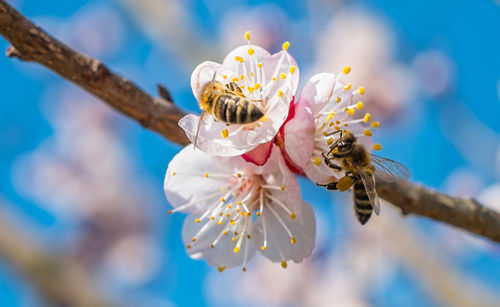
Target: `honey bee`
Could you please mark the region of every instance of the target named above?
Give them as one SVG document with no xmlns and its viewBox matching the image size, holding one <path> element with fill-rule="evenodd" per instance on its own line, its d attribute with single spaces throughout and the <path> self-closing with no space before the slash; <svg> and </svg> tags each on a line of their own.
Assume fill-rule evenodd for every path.
<svg viewBox="0 0 500 307">
<path fill-rule="evenodd" d="M 252 123 L 262 118 L 264 114 L 259 108 L 254 101 L 249 99 L 243 94 L 242 89 L 238 86 L 236 82 L 231 82 L 226 85 L 224 85 L 220 82 L 212 80 L 204 85 L 202 89 L 199 101 L 199 106 L 203 111 L 201 115 L 196 134 L 194 144 L 195 148 L 200 127 L 203 117 L 206 113 L 213 115 L 216 121 L 220 121 L 229 124 L 247 124 Z"/>
<path fill-rule="evenodd" d="M 339 131 L 341 137 L 330 146 L 330 150 L 326 153 L 322 153 L 325 164 L 332 169 L 345 172 L 345 176 L 335 182 L 324 184 L 317 183 L 317 185 L 325 187 L 329 190 L 337 190 L 344 191 L 353 186 L 354 211 L 359 221 L 363 226 L 368 221 L 374 211 L 378 216 L 380 212 L 380 202 L 375 187 L 375 174 L 389 181 L 393 181 L 398 178 L 407 178 L 411 175 L 409 170 L 402 164 L 393 160 L 384 158 L 368 153 L 365 148 L 352 133 Z M 341 166 L 334 163 L 337 158 L 341 162 Z"/>
</svg>

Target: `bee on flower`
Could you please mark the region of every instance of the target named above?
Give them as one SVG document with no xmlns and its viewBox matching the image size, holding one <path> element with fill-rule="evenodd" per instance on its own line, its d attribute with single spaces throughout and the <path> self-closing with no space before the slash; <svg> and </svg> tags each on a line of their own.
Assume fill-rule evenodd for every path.
<svg viewBox="0 0 500 307">
<path fill-rule="evenodd" d="M 245 161 L 242 157 L 223 157 L 211 156 L 198 150 L 194 150 L 193 145 L 189 145 L 173 158 L 168 167 L 164 186 L 167 199 L 174 208 L 170 213 L 179 211 L 189 213 L 182 230 L 182 235 L 188 254 L 195 259 L 203 258 L 221 271 L 227 268 L 241 266 L 244 271 L 248 262 L 254 255 L 258 251 L 273 262 L 279 262 L 285 269 L 288 261 L 301 262 L 303 258 L 310 255 L 315 241 L 316 224 L 312 208 L 302 200 L 297 180 L 293 173 L 289 171 L 278 147 L 273 145 L 269 159 L 262 167 Z"/>
<path fill-rule="evenodd" d="M 289 42 L 284 43 L 281 51 L 273 55 L 261 47 L 250 44 L 250 32 L 245 32 L 245 38 L 248 43 L 235 49 L 227 55 L 222 64 L 208 61 L 202 63 L 195 68 L 191 78 L 191 84 L 193 92 L 202 110 L 202 116 L 186 115 L 179 123 L 195 146 L 208 154 L 222 156 L 235 156 L 244 154 L 254 149 L 260 145 L 271 142 L 287 117 L 290 104 L 295 94 L 299 78 L 299 70 L 294 59 L 288 52 Z M 263 164 L 267 160 L 267 156 L 258 164 Z M 271 145 L 266 147 L 270 151 Z"/>
</svg>

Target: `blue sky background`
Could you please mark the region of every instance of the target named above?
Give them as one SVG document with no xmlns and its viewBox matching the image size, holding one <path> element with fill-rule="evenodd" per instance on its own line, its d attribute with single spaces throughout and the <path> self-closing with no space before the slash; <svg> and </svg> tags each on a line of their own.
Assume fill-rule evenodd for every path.
<svg viewBox="0 0 500 307">
<path fill-rule="evenodd" d="M 439 190 L 449 191 L 449 175 L 462 169 L 480 183 L 479 191 L 499 181 L 499 133 L 500 39 L 500 5 L 494 1 L 386 1 L 348 1 L 342 5 L 365 10 L 385 20 L 395 34 L 394 59 L 409 67 L 416 56 L 427 49 L 437 50 L 451 61 L 453 68 L 451 87 L 442 95 L 427 95 L 417 85 L 417 93 L 409 106 L 375 136 L 385 146 L 381 154 L 402 162 L 413 172 L 412 180 Z M 35 151 L 43 141 L 54 135 L 54 128 L 47 118 L 47 106 L 58 106 L 50 102 L 58 88 L 70 88 L 76 95 L 86 97 L 83 92 L 45 68 L 1 56 L 0 61 L 0 82 L 2 91 L 0 105 L 0 197 L 39 232 L 37 240 L 61 248 L 68 225 L 21 192 L 14 183 L 14 167 L 20 156 Z M 180 149 L 154 133 L 143 129 L 136 123 L 120 115 L 115 117 L 117 136 L 128 152 L 134 175 L 139 180 L 146 177 L 157 214 L 152 227 L 154 236 L 161 244 L 163 264 L 148 282 L 135 287 L 109 286 L 111 293 L 126 294 L 139 301 L 151 300 L 151 306 L 176 305 L 209 306 L 215 304 L 207 292 L 206 277 L 214 272 L 205 262 L 192 260 L 185 253 L 180 233 L 184 218 L 182 214 L 166 215 L 167 204 L 162 192 L 163 178 L 168 162 Z M 61 25 L 71 23 L 84 13 L 103 8 L 116 12 L 122 33 L 117 49 L 108 53 L 100 51 L 94 54 L 113 70 L 124 74 L 152 94 L 158 82 L 167 85 L 179 106 L 196 112 L 197 105 L 189 87 L 190 74 L 195 65 L 184 62 L 175 49 L 176 42 L 159 43 L 119 0 L 53 1 L 19 0 L 10 2 L 24 14 L 52 33 L 56 33 Z M 297 46 L 296 60 L 304 73 L 314 62 L 315 45 L 310 45 L 319 35 L 317 26 L 330 17 L 328 11 L 313 11 L 303 1 L 240 1 L 230 6 L 247 10 L 272 2 L 283 11 L 294 30 L 284 30 L 284 38 Z M 387 286 L 367 295 L 369 305 L 392 306 L 440 305 L 411 274 L 397 266 L 396 273 Z M 497 245 L 482 249 L 472 248 L 464 252 L 466 256 L 455 259 L 457 270 L 500 293 L 500 256 Z M 221 17 L 229 11 L 226 1 L 181 1 L 198 36 L 193 38 L 209 46 L 218 42 L 221 31 Z M 30 306 L 42 304 L 37 293 L 26 280 L 7 264 L 0 261 L 0 306 Z M 316 189 L 313 184 L 303 180 L 303 196 L 317 208 L 316 215 L 325 214 L 334 216 L 339 209 L 331 206 L 331 192 Z M 416 228 L 426 240 L 432 241 L 433 235 L 446 227 L 424 219 L 409 217 L 402 222 Z M 333 240 L 343 241 L 348 226 L 356 221 L 334 218 L 328 234 Z M 9 44 L 0 37 L 0 50 L 5 50 Z"/>
</svg>

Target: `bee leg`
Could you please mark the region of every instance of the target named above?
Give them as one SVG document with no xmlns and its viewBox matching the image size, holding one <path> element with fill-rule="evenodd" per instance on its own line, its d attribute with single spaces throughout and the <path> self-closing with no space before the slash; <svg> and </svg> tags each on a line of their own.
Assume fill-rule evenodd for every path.
<svg viewBox="0 0 500 307">
<path fill-rule="evenodd" d="M 317 186 L 321 186 L 326 188 L 328 190 L 338 190 L 337 186 L 337 182 L 330 182 L 332 183 L 324 184 L 316 183 Z"/>
<path fill-rule="evenodd" d="M 325 164 L 329 167 L 335 170 L 341 171 L 341 167 L 336 164 L 332 162 L 335 159 L 331 159 L 327 157 L 323 152 L 322 155 L 324 159 Z"/>
</svg>

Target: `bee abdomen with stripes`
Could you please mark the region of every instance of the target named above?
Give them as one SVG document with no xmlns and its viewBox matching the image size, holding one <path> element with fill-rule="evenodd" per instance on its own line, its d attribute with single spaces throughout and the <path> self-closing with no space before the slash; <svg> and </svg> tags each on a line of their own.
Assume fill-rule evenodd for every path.
<svg viewBox="0 0 500 307">
<path fill-rule="evenodd" d="M 371 216 L 373 211 L 373 207 L 370 201 L 363 182 L 360 180 L 354 184 L 353 189 L 354 207 L 355 213 L 360 223 L 363 225 L 369 220 Z"/>
<path fill-rule="evenodd" d="M 213 108 L 213 114 L 216 120 L 231 124 L 248 124 L 256 121 L 263 117 L 262 111 L 253 103 L 247 99 L 247 98 L 229 94 L 220 94 L 214 99 Z"/>
</svg>

